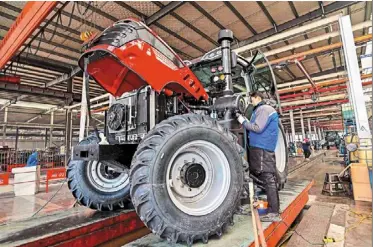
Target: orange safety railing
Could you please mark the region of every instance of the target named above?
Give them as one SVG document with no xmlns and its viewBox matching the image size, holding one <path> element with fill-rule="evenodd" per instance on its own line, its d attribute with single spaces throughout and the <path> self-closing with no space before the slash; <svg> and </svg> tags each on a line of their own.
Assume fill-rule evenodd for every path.
<svg viewBox="0 0 373 247">
<path fill-rule="evenodd" d="M 66 178 L 66 169 L 64 168 L 53 168 L 55 169 L 51 169 L 47 170 L 46 183 L 46 193 L 48 193 L 49 187 L 49 181 L 52 180 L 61 180 Z"/>
<path fill-rule="evenodd" d="M 0 186 L 3 185 L 8 185 L 9 183 L 9 177 L 10 173 L 0 173 Z"/>
</svg>

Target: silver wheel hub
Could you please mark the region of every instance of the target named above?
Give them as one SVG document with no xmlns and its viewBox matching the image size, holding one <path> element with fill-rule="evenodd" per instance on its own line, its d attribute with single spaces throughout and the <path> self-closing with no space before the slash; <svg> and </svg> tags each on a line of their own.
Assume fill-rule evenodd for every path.
<svg viewBox="0 0 373 247">
<path fill-rule="evenodd" d="M 173 203 L 182 211 L 187 214 L 196 216 L 205 215 L 213 211 L 221 205 L 228 193 L 230 184 L 230 169 L 228 161 L 221 149 L 215 145 L 206 141 L 198 140 L 186 144 L 177 150 L 169 162 L 167 169 L 167 176 L 168 180 L 166 184 L 169 195 Z"/>
<path fill-rule="evenodd" d="M 128 169 L 125 169 L 121 172 L 116 171 L 116 169 L 112 168 L 108 165 L 98 161 L 89 161 L 87 165 L 87 176 L 92 186 L 99 190 L 103 192 L 115 192 L 125 188 L 129 183 L 129 173 Z"/>
</svg>

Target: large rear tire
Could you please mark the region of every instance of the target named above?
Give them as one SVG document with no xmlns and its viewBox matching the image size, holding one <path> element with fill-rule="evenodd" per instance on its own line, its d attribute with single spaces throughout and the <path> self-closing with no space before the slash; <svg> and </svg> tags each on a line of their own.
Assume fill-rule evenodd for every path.
<svg viewBox="0 0 373 247">
<path fill-rule="evenodd" d="M 131 195 L 135 209 L 140 218 L 152 232 L 173 243 L 186 241 L 189 246 L 195 241 L 199 239 L 206 243 L 211 235 L 221 236 L 225 227 L 233 221 L 233 214 L 240 201 L 243 188 L 244 171 L 243 149 L 239 145 L 235 136 L 225 129 L 214 120 L 207 116 L 192 114 L 187 114 L 169 118 L 156 126 L 140 143 L 133 159 L 130 173 Z"/>
<path fill-rule="evenodd" d="M 69 161 L 67 172 L 68 186 L 72 193 L 79 203 L 92 209 L 103 211 L 110 211 L 128 207 L 130 186 L 129 181 L 129 169 L 124 168 L 122 172 L 116 171 L 110 167 L 110 163 L 118 163 L 115 165 L 120 166 L 117 161 L 113 160 L 100 162 L 98 161 Z M 97 136 L 91 135 L 77 145 L 80 145 L 98 143 Z"/>
</svg>

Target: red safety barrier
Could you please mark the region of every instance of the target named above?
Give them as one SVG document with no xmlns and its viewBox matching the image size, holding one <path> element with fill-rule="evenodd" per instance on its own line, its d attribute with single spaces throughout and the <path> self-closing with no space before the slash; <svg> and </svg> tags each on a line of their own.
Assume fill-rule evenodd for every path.
<svg viewBox="0 0 373 247">
<path fill-rule="evenodd" d="M 56 168 L 52 169 L 48 169 L 47 171 L 46 186 L 46 193 L 48 193 L 48 190 L 49 180 L 53 180 L 64 179 L 66 178 L 66 168 Z"/>
<path fill-rule="evenodd" d="M 7 166 L 7 172 L 10 173 L 11 173 L 13 168 L 25 167 L 27 165 L 25 164 L 11 164 Z"/>
<path fill-rule="evenodd" d="M 9 179 L 10 173 L 0 173 L 0 186 L 3 185 L 9 185 Z"/>
</svg>

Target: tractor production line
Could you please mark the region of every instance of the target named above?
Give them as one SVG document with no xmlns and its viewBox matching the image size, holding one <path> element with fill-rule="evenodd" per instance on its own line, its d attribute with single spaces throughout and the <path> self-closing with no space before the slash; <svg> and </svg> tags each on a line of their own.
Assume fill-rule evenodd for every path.
<svg viewBox="0 0 373 247">
<path fill-rule="evenodd" d="M 145 247 L 163 247 L 170 246 L 170 243 L 149 232 L 137 215 L 133 210 L 128 210 L 113 212 L 105 212 L 93 211 L 84 207 L 77 207 L 61 212 L 39 216 L 23 220 L 8 223 L 0 226 L 0 246 L 23 246 L 27 247 L 60 246 L 121 246 L 136 247 L 140 246 Z M 284 189 L 280 191 L 280 204 L 282 221 L 273 223 L 262 223 L 267 244 L 269 247 L 274 246 L 278 243 L 289 227 L 297 217 L 308 201 L 308 192 L 314 181 L 289 180 Z M 234 214 L 234 225 L 228 227 L 220 239 L 216 236 L 210 238 L 208 244 L 204 244 L 200 241 L 195 242 L 192 246 L 254 246 L 254 238 L 251 213 L 247 215 Z M 171 246 L 186 246 L 183 244 L 177 244 Z"/>
</svg>

